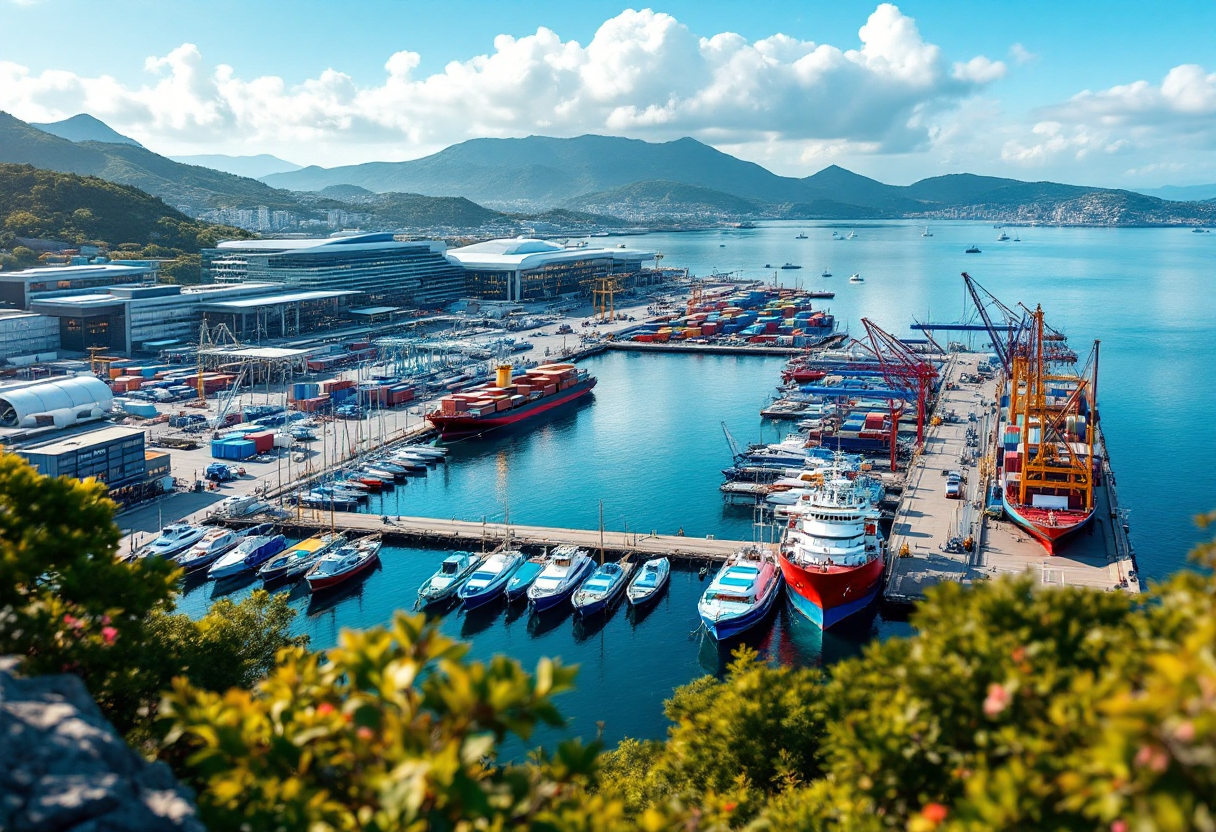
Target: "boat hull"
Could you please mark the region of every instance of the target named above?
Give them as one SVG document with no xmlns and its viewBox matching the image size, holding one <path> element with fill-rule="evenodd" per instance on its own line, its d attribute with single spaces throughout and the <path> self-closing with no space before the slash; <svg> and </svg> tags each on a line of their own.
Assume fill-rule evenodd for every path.
<svg viewBox="0 0 1216 832">
<path fill-rule="evenodd" d="M 505 571 L 494 580 L 482 587 L 471 591 L 467 582 L 458 590 L 465 609 L 474 609 L 489 603 L 505 593 L 506 586 L 520 567 Z"/>
<path fill-rule="evenodd" d="M 553 593 L 537 597 L 529 596 L 530 603 L 534 611 L 543 612 L 556 607 L 567 601 L 594 569 L 594 563 L 588 559 L 583 566 L 569 582 L 565 588 Z"/>
<path fill-rule="evenodd" d="M 702 615 L 702 621 L 708 633 L 715 641 L 722 642 L 746 632 L 764 620 L 773 607 L 777 598 L 781 594 L 782 578 L 778 577 L 773 583 L 769 593 L 761 603 L 738 615 L 727 618 L 710 619 Z"/>
<path fill-rule="evenodd" d="M 498 428 L 514 425 L 558 407 L 572 402 L 590 393 L 596 385 L 597 379 L 591 377 L 563 391 L 558 392 L 532 403 L 520 407 L 498 412 L 492 416 L 478 417 L 466 415 L 443 415 L 436 413 L 428 415 L 428 420 L 432 422 L 442 437 L 475 435 Z"/>
<path fill-rule="evenodd" d="M 1047 551 L 1051 555 L 1055 555 L 1075 533 L 1086 526 L 1092 520 L 1093 512 L 1065 511 L 1052 511 L 1020 505 L 1009 500 L 1007 494 L 1002 492 L 1002 506 L 1007 516 L 1033 536 Z"/>
<path fill-rule="evenodd" d="M 577 616 L 586 618 L 605 611 L 614 604 L 627 583 L 627 576 L 621 576 L 609 590 L 594 600 L 590 600 L 582 604 L 574 603 L 574 609 Z"/>
<path fill-rule="evenodd" d="M 543 569 L 543 564 L 529 561 L 523 564 L 508 583 L 505 589 L 505 594 L 508 601 L 514 601 L 526 596 L 527 592 Z"/>
<path fill-rule="evenodd" d="M 316 592 L 337 586 L 367 571 L 375 565 L 379 558 L 378 553 L 373 553 L 351 569 L 341 573 L 322 577 L 305 576 L 311 592 Z"/>
<path fill-rule="evenodd" d="M 787 585 L 787 596 L 795 610 L 821 628 L 826 629 L 867 608 L 876 598 L 881 582 L 884 564 L 883 557 L 878 557 L 858 567 L 833 567 L 826 572 L 804 568 L 792 562 L 782 553 L 778 559 Z"/>
<path fill-rule="evenodd" d="M 628 603 L 634 607 L 643 607 L 657 599 L 665 588 L 670 578 L 670 571 L 664 573 L 655 587 L 649 589 L 644 593 L 631 593 L 627 591 L 626 595 Z"/>
</svg>

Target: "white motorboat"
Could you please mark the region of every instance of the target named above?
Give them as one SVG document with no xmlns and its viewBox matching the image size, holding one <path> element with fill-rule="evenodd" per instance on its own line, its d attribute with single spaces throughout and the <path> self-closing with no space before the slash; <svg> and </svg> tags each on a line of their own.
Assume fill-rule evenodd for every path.
<svg viewBox="0 0 1216 832">
<path fill-rule="evenodd" d="M 849 277 L 849 282 L 854 283 L 860 283 L 864 282 L 864 278 L 858 273 L 854 273 Z"/>
<path fill-rule="evenodd" d="M 255 509 L 263 505 L 256 495 L 248 494 L 229 497 L 219 503 L 215 510 L 216 515 L 232 518 L 239 518 L 254 513 Z"/>
<path fill-rule="evenodd" d="M 177 562 L 188 574 L 208 566 L 239 544 L 244 538 L 243 534 L 224 528 L 213 528 L 207 532 L 195 545 L 176 558 Z"/>
<path fill-rule="evenodd" d="M 164 527 L 158 537 L 137 552 L 137 557 L 172 557 L 184 551 L 198 542 L 208 531 L 206 527 L 194 526 L 183 522 L 170 524 Z"/>
<path fill-rule="evenodd" d="M 574 546 L 564 545 L 556 548 L 551 554 L 549 561 L 528 590 L 527 594 L 531 605 L 538 612 L 553 608 L 567 599 L 595 568 L 595 562 L 585 551 Z"/>
<path fill-rule="evenodd" d="M 493 601 L 504 593 L 507 584 L 525 561 L 525 557 L 520 551 L 502 551 L 488 557 L 459 589 L 458 593 L 466 609 L 471 609 Z"/>
<path fill-rule="evenodd" d="M 271 524 L 263 524 L 250 529 L 244 540 L 233 549 L 214 562 L 209 569 L 208 578 L 217 579 L 234 576 L 256 569 L 263 563 L 286 548 L 287 542 L 285 536 L 272 534 L 273 528 Z"/>
<path fill-rule="evenodd" d="M 626 591 L 626 598 L 631 606 L 640 607 L 658 598 L 662 590 L 669 580 L 670 572 L 670 562 L 666 557 L 646 561 L 630 583 Z"/>
<path fill-rule="evenodd" d="M 774 553 L 767 548 L 751 546 L 732 554 L 716 575 L 698 603 L 698 612 L 710 636 L 720 642 L 743 632 L 761 622 L 772 608 L 782 586 L 782 575 Z"/>
<path fill-rule="evenodd" d="M 446 600 L 454 596 L 463 584 L 481 564 L 481 557 L 469 552 L 455 552 L 445 559 L 438 570 L 423 583 L 418 592 L 419 599 L 424 605 Z"/>
</svg>

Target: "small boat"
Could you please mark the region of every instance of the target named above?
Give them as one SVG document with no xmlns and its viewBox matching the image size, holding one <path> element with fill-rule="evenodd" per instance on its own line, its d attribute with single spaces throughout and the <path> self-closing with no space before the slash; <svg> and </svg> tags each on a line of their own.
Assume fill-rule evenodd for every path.
<svg viewBox="0 0 1216 832">
<path fill-rule="evenodd" d="M 929 230 L 929 226 L 925 226 L 924 230 L 921 235 L 923 237 L 932 237 L 933 235 L 931 231 Z"/>
<path fill-rule="evenodd" d="M 525 562 L 525 557 L 520 551 L 504 551 L 493 554 L 480 564 L 478 568 L 458 590 L 458 594 L 466 609 L 472 609 L 490 602 L 502 595 L 508 583 Z"/>
<path fill-rule="evenodd" d="M 812 290 L 807 292 L 807 296 L 814 299 L 831 299 L 835 297 L 835 292 L 823 290 Z"/>
<path fill-rule="evenodd" d="M 305 575 L 310 591 L 315 592 L 333 587 L 369 569 L 376 563 L 382 543 L 380 535 L 371 535 L 328 551 L 308 569 Z"/>
<path fill-rule="evenodd" d="M 656 599 L 670 578 L 670 562 L 666 557 L 646 561 L 630 583 L 626 591 L 626 598 L 631 606 L 640 607 Z"/>
<path fill-rule="evenodd" d="M 832 277 L 832 273 L 827 269 L 825 268 L 821 274 L 821 277 L 825 278 Z"/>
<path fill-rule="evenodd" d="M 795 239 L 808 239 L 807 235 L 803 233 L 799 233 L 796 237 Z"/>
<path fill-rule="evenodd" d="M 998 236 L 996 241 L 1007 241 L 1011 238 L 1002 230 Z"/>
<path fill-rule="evenodd" d="M 856 236 L 855 231 L 851 230 L 850 231 L 846 238 L 845 239 L 851 240 L 856 238 Z"/>
<path fill-rule="evenodd" d="M 973 244 L 965 250 L 965 253 L 982 253 L 977 244 Z"/>
<path fill-rule="evenodd" d="M 452 554 L 445 558 L 439 569 L 422 584 L 418 591 L 419 600 L 425 605 L 448 599 L 455 595 L 462 585 L 479 566 L 482 559 L 473 553 L 461 551 Z"/>
<path fill-rule="evenodd" d="M 803 268 L 799 265 L 787 262 L 780 267 L 783 270 L 793 270 L 799 269 Z"/>
<path fill-rule="evenodd" d="M 209 531 L 204 527 L 191 525 L 183 522 L 166 525 L 157 538 L 137 551 L 136 557 L 172 557 L 184 551 L 198 542 Z"/>
<path fill-rule="evenodd" d="M 297 501 L 301 505 L 309 508 L 340 511 L 355 511 L 358 507 L 359 501 L 352 497 L 339 496 L 332 493 L 327 494 L 314 491 L 299 494 Z"/>
<path fill-rule="evenodd" d="M 437 462 L 446 462 L 446 456 L 449 449 L 439 446 L 407 445 L 402 449 L 413 455 L 433 459 Z"/>
<path fill-rule="evenodd" d="M 527 592 L 531 607 L 539 613 L 557 606 L 567 599 L 595 568 L 594 561 L 585 551 L 574 546 L 564 545 L 556 548 L 552 553 L 548 562 Z"/>
<path fill-rule="evenodd" d="M 263 505 L 256 495 L 248 494 L 229 497 L 219 503 L 215 510 L 215 514 L 223 517 L 236 518 L 242 517 L 253 512 L 255 508 Z"/>
<path fill-rule="evenodd" d="M 284 578 L 289 579 L 304 573 L 321 557 L 332 548 L 345 543 L 345 536 L 340 534 L 326 534 L 307 539 L 288 548 L 280 554 L 265 562 L 257 571 L 257 576 L 267 583 Z"/>
<path fill-rule="evenodd" d="M 608 562 L 600 565 L 592 574 L 573 594 L 571 599 L 576 615 L 586 617 L 605 611 L 613 605 L 628 584 L 633 565 L 629 563 L 618 563 Z"/>
<path fill-rule="evenodd" d="M 548 556 L 537 556 L 529 559 L 522 564 L 506 585 L 505 594 L 509 602 L 526 596 L 527 592 L 548 563 Z"/>
<path fill-rule="evenodd" d="M 272 534 L 273 528 L 271 524 L 263 524 L 249 529 L 245 539 L 236 547 L 211 565 L 207 578 L 218 579 L 238 575 L 258 567 L 267 560 L 285 549 L 287 545 L 287 539 L 281 534 L 276 535 Z"/>
<path fill-rule="evenodd" d="M 1016 242 L 1021 242 L 1020 237 L 1015 231 L 1015 235 L 1013 241 Z"/>
<path fill-rule="evenodd" d="M 176 557 L 177 564 L 188 574 L 208 566 L 235 547 L 242 541 L 244 535 L 224 528 L 213 528 L 207 532 L 194 546 Z"/>
<path fill-rule="evenodd" d="M 757 547 L 748 547 L 732 554 L 714 578 L 698 603 L 698 612 L 710 636 L 719 642 L 746 631 L 761 621 L 771 609 L 782 587 L 782 574 L 772 551 Z"/>
<path fill-rule="evenodd" d="M 858 273 L 854 273 L 849 277 L 849 282 L 854 283 L 860 283 L 864 282 L 864 278 Z"/>
</svg>

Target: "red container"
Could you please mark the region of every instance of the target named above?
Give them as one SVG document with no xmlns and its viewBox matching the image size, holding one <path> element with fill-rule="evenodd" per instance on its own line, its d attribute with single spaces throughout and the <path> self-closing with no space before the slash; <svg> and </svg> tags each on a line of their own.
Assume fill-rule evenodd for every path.
<svg viewBox="0 0 1216 832">
<path fill-rule="evenodd" d="M 547 384 L 544 388 L 544 394 L 547 396 L 552 395 L 557 392 L 557 384 L 550 383 L 552 384 Z"/>
<path fill-rule="evenodd" d="M 1016 452 L 1006 452 L 1004 456 L 1004 467 L 1006 472 L 1013 473 L 1017 473 L 1021 471 L 1021 455 Z"/>
<path fill-rule="evenodd" d="M 274 434 L 268 430 L 263 432 L 245 434 L 245 440 L 253 442 L 257 453 L 264 453 L 272 451 L 274 444 Z"/>
</svg>

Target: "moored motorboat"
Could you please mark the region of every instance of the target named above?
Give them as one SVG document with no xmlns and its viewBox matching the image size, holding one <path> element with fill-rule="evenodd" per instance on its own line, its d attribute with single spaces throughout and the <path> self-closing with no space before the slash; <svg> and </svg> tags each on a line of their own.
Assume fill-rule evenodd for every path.
<svg viewBox="0 0 1216 832">
<path fill-rule="evenodd" d="M 481 557 L 469 552 L 455 552 L 445 559 L 438 570 L 424 582 L 418 591 L 418 597 L 422 604 L 431 604 L 449 599 L 456 595 L 461 586 L 480 565 Z"/>
<path fill-rule="evenodd" d="M 493 601 L 505 592 L 506 587 L 517 571 L 525 562 L 525 556 L 519 551 L 507 550 L 493 554 L 480 564 L 476 570 L 459 588 L 458 594 L 466 609 L 472 609 Z"/>
<path fill-rule="evenodd" d="M 172 557 L 184 551 L 198 542 L 209 530 L 205 527 L 192 525 L 184 522 L 166 525 L 157 538 L 137 551 L 134 557 Z"/>
<path fill-rule="evenodd" d="M 311 592 L 316 592 L 336 586 L 372 568 L 377 561 L 382 542 L 380 535 L 374 534 L 332 549 L 318 559 L 305 574 L 305 579 Z"/>
<path fill-rule="evenodd" d="M 572 545 L 563 545 L 554 549 L 547 563 L 527 592 L 531 607 L 539 613 L 563 603 L 595 568 L 594 560 L 583 550 Z"/>
<path fill-rule="evenodd" d="M 730 555 L 698 602 L 698 613 L 709 635 L 717 641 L 722 641 L 745 632 L 763 620 L 772 608 L 782 586 L 782 575 L 774 553 L 766 547 L 750 546 Z"/>
<path fill-rule="evenodd" d="M 509 602 L 526 596 L 529 589 L 548 563 L 549 557 L 545 555 L 530 558 L 523 563 L 508 582 L 505 589 L 505 594 Z"/>
<path fill-rule="evenodd" d="M 335 546 L 345 544 L 345 535 L 336 533 L 318 535 L 300 542 L 288 548 L 278 555 L 265 562 L 257 571 L 257 576 L 267 583 L 282 579 L 290 579 L 306 572 L 318 559 Z"/>
<path fill-rule="evenodd" d="M 670 578 L 670 563 L 667 557 L 647 560 L 630 582 L 626 590 L 626 597 L 630 606 L 639 607 L 645 605 L 658 598 Z"/>
<path fill-rule="evenodd" d="M 244 538 L 246 534 L 223 528 L 212 528 L 192 547 L 175 558 L 179 566 L 188 574 L 209 566 L 238 545 Z"/>
<path fill-rule="evenodd" d="M 627 585 L 634 565 L 626 561 L 621 563 L 608 562 L 600 565 L 572 594 L 571 601 L 577 616 L 588 617 L 607 610 L 617 601 Z"/>
<path fill-rule="evenodd" d="M 267 560 L 285 549 L 287 545 L 287 539 L 281 534 L 273 534 L 272 524 L 262 524 L 248 530 L 245 538 L 232 550 L 224 555 L 209 567 L 208 578 L 217 579 L 235 576 L 257 568 Z"/>
</svg>

